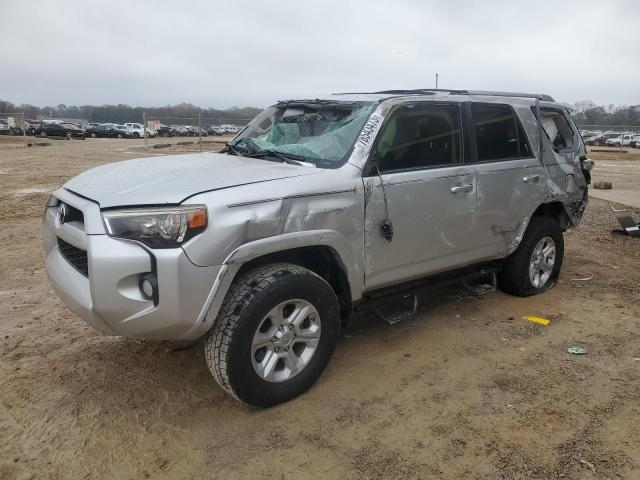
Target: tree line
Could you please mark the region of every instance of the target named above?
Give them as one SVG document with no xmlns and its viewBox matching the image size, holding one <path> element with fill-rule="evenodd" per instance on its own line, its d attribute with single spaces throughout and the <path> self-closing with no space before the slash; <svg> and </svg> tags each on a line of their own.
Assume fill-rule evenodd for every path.
<svg viewBox="0 0 640 480">
<path fill-rule="evenodd" d="M 606 106 L 600 106 L 589 100 L 585 100 L 574 103 L 573 119 L 577 125 L 597 125 L 640 126 L 640 105 L 622 106 L 615 106 L 611 104 Z"/>
<path fill-rule="evenodd" d="M 110 123 L 143 122 L 143 111 L 148 119 L 160 119 L 162 123 L 173 124 L 193 124 L 199 113 L 204 123 L 217 124 L 244 125 L 260 113 L 262 109 L 253 107 L 232 107 L 224 110 L 212 108 L 203 109 L 192 104 L 186 103 L 161 107 L 133 107 L 125 104 L 96 106 L 92 105 L 76 106 L 61 105 L 40 107 L 28 104 L 15 105 L 11 102 L 0 100 L 0 113 L 24 113 L 26 119 L 54 119 L 58 118 L 82 120 L 99 123 Z"/>
<path fill-rule="evenodd" d="M 51 118 L 80 119 L 100 123 L 110 123 L 143 122 L 143 111 L 149 119 L 161 118 L 162 122 L 171 124 L 194 123 L 192 119 L 197 118 L 199 113 L 207 123 L 245 125 L 262 110 L 254 107 L 233 107 L 223 110 L 211 108 L 203 109 L 192 104 L 186 103 L 161 107 L 132 107 L 124 104 L 95 106 L 91 105 L 77 106 L 58 105 L 54 107 L 50 106 L 40 107 L 27 104 L 17 105 L 7 101 L 0 100 L 0 113 L 24 112 L 26 119 Z M 640 126 L 640 105 L 634 105 L 630 106 L 598 105 L 589 100 L 582 100 L 573 105 L 575 110 L 573 114 L 574 121 L 579 125 L 617 125 Z"/>
</svg>

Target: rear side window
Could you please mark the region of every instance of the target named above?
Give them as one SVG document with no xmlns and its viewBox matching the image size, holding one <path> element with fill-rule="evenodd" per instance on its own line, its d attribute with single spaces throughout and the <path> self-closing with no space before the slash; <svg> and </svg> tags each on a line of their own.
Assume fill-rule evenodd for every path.
<svg viewBox="0 0 640 480">
<path fill-rule="evenodd" d="M 450 165 L 460 163 L 462 156 L 460 111 L 458 105 L 443 105 L 439 104 L 427 105 L 405 105 L 393 113 L 389 120 L 385 125 L 378 139 L 375 151 L 380 171 L 388 171 L 427 168 Z"/>
<path fill-rule="evenodd" d="M 475 133 L 478 161 L 482 162 L 522 158 L 532 156 L 532 152 L 523 129 L 514 111 L 509 105 L 472 103 L 471 109 Z"/>
<path fill-rule="evenodd" d="M 543 129 L 544 129 L 555 150 L 559 150 L 571 148 L 575 145 L 573 131 L 569 123 L 562 113 L 554 110 L 542 110 L 541 113 Z"/>
</svg>

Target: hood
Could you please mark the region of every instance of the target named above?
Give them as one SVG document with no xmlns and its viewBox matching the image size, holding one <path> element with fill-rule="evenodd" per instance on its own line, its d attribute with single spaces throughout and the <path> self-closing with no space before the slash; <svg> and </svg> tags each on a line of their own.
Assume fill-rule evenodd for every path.
<svg viewBox="0 0 640 480">
<path fill-rule="evenodd" d="M 195 194 L 237 186 L 317 173 L 322 170 L 309 167 L 286 164 L 264 160 L 208 152 L 204 153 L 143 158 L 113 163 L 97 167 L 84 172 L 65 183 L 64 188 L 99 203 L 102 208 L 121 206 L 176 204 Z"/>
</svg>

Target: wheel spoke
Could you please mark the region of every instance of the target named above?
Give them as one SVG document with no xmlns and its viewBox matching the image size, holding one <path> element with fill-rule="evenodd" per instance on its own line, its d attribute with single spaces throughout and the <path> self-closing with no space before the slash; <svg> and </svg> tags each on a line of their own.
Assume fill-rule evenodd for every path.
<svg viewBox="0 0 640 480">
<path fill-rule="evenodd" d="M 298 358 L 294 353 L 293 349 L 289 349 L 284 358 L 285 365 L 289 370 L 291 375 L 297 374 L 299 369 L 298 362 Z"/>
<path fill-rule="evenodd" d="M 304 329 L 300 329 L 296 330 L 296 338 L 307 343 L 314 341 L 319 339 L 320 335 L 320 328 L 316 325 L 312 324 L 310 328 Z"/>
<path fill-rule="evenodd" d="M 533 279 L 536 273 L 536 267 L 535 262 L 533 262 L 530 264 L 529 271 L 529 276 L 531 281 L 533 282 Z"/>
<path fill-rule="evenodd" d="M 295 310 L 291 314 L 286 320 L 290 324 L 297 330 L 303 322 L 309 315 L 314 309 L 310 304 L 308 304 L 301 306 L 296 303 Z"/>
<path fill-rule="evenodd" d="M 272 346 L 272 342 L 273 338 L 272 334 L 268 333 L 263 333 L 259 331 L 255 334 L 252 346 L 253 353 L 254 353 L 261 348 L 268 347 Z"/>
<path fill-rule="evenodd" d="M 275 368 L 277 364 L 279 359 L 279 355 L 272 350 L 268 350 L 265 356 L 262 361 L 258 365 L 259 372 L 264 379 L 269 380 L 273 380 L 274 376 Z"/>
</svg>

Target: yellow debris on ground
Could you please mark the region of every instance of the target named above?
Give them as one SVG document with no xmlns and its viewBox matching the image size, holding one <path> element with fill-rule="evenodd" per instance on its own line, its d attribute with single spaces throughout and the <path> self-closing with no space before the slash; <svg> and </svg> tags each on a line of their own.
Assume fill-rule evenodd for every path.
<svg viewBox="0 0 640 480">
<path fill-rule="evenodd" d="M 550 321 L 550 320 L 544 318 L 531 316 L 525 316 L 521 319 L 527 320 L 531 322 L 540 324 L 545 325 L 549 325 Z"/>
</svg>

